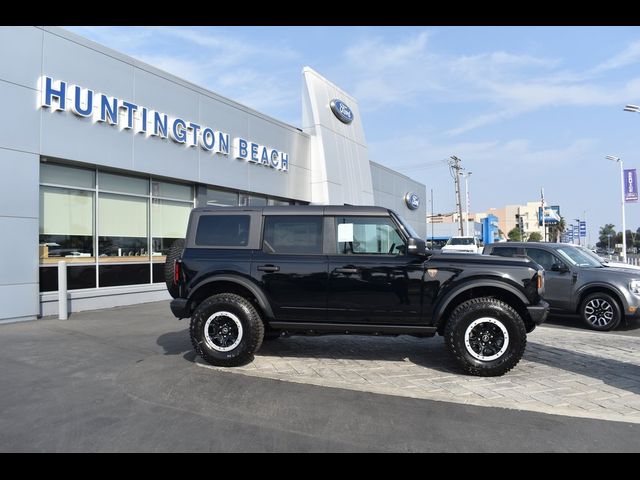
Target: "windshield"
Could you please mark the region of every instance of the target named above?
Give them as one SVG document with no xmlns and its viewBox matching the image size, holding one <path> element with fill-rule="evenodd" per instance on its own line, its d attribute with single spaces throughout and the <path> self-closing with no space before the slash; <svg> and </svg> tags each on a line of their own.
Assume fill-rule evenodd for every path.
<svg viewBox="0 0 640 480">
<path fill-rule="evenodd" d="M 605 260 L 592 251 L 587 248 L 580 246 L 581 247 L 577 247 L 580 251 L 602 264 L 603 263 L 605 263 Z"/>
<path fill-rule="evenodd" d="M 452 237 L 447 243 L 447 245 L 474 245 L 474 238 L 470 237 Z"/>
<path fill-rule="evenodd" d="M 559 247 L 556 250 L 561 257 L 570 263 L 575 266 L 584 267 L 603 267 L 602 263 L 598 260 L 597 260 L 586 254 L 581 250 L 575 247 L 565 246 Z"/>
</svg>

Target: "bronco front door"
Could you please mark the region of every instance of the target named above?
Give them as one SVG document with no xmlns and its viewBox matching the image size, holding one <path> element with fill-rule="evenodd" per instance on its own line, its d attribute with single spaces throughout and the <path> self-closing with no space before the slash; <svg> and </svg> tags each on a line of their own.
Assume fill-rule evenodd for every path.
<svg viewBox="0 0 640 480">
<path fill-rule="evenodd" d="M 415 256 L 407 255 L 406 243 L 398 228 L 389 217 L 363 216 L 335 216 L 335 242 L 337 253 L 329 255 L 329 281 L 327 311 L 327 321 L 339 323 L 399 324 L 419 324 L 421 319 L 421 290 L 424 259 Z"/>
</svg>

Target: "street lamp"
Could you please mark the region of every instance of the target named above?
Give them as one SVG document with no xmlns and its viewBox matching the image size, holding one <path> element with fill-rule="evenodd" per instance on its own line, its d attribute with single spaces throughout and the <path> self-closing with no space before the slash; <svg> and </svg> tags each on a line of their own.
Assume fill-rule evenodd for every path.
<svg viewBox="0 0 640 480">
<path fill-rule="evenodd" d="M 626 225 L 625 218 L 624 181 L 623 162 L 621 158 L 610 155 L 607 155 L 605 158 L 612 161 L 618 162 L 620 166 L 621 188 L 621 199 L 622 221 L 622 245 L 623 243 L 622 256 L 623 260 L 626 264 L 626 250 L 627 252 L 626 243 Z M 628 105 L 628 107 L 636 107 L 632 105 Z"/>
<path fill-rule="evenodd" d="M 458 172 L 465 180 L 465 192 L 466 200 L 465 223 L 466 236 L 475 236 L 470 234 L 469 229 L 469 219 L 470 201 L 468 185 L 468 177 L 471 176 L 472 172 Z"/>
</svg>

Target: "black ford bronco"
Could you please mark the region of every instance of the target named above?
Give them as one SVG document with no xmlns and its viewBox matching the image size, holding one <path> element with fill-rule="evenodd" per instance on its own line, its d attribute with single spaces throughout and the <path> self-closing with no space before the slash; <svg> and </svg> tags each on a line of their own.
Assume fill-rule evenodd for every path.
<svg viewBox="0 0 640 480">
<path fill-rule="evenodd" d="M 437 333 L 445 337 L 446 346 L 466 373 L 483 376 L 502 375 L 516 365 L 524 353 L 527 334 L 546 319 L 549 305 L 541 299 L 544 286 L 544 270 L 527 258 L 501 258 L 472 254 L 433 255 L 408 223 L 393 211 L 382 207 L 346 206 L 275 206 L 271 207 L 206 207 L 194 209 L 190 216 L 186 239 L 175 241 L 166 262 L 167 285 L 172 297 L 171 310 L 178 319 L 191 317 L 190 334 L 195 351 L 209 363 L 220 366 L 236 366 L 250 362 L 263 341 L 293 334 L 356 334 L 433 336 Z"/>
</svg>

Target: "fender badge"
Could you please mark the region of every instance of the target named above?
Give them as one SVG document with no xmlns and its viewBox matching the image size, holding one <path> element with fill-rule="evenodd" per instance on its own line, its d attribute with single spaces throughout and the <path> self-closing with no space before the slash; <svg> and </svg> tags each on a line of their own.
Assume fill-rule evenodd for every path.
<svg viewBox="0 0 640 480">
<path fill-rule="evenodd" d="M 427 272 L 430 278 L 434 278 L 437 275 L 438 271 L 437 269 L 427 269 Z"/>
</svg>

